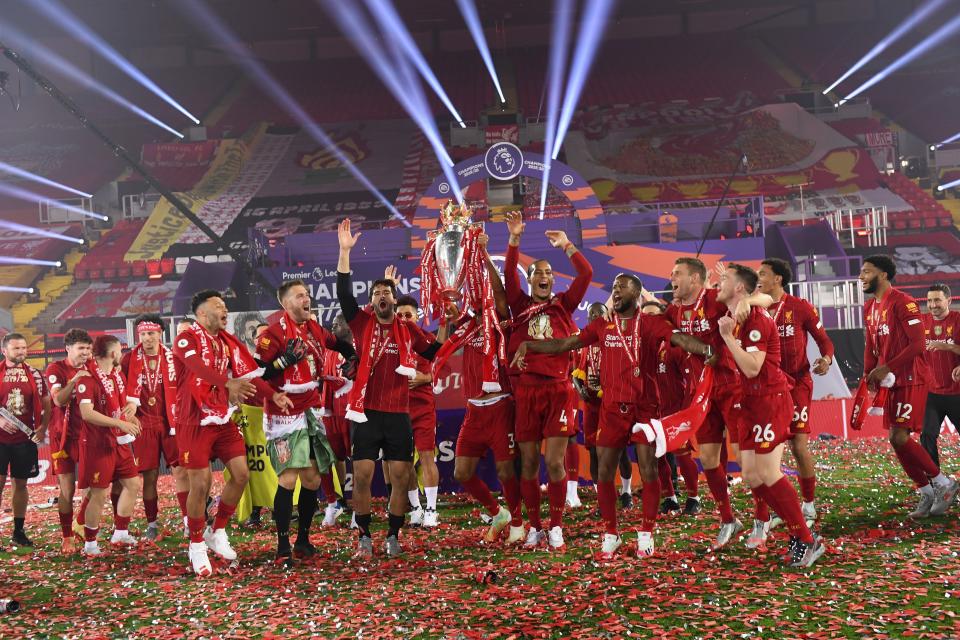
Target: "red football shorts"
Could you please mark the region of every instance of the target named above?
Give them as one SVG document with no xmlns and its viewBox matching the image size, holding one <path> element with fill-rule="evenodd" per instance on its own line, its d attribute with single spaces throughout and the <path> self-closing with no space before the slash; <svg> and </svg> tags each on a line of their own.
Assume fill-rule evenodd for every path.
<svg viewBox="0 0 960 640">
<path fill-rule="evenodd" d="M 810 433 L 810 429 L 808 421 L 810 408 L 812 400 L 813 384 L 812 378 L 808 375 L 807 376 L 796 379 L 794 388 L 790 391 L 792 398 L 794 408 L 788 438 L 790 439 L 797 434 L 806 434 Z"/>
<path fill-rule="evenodd" d="M 434 451 L 436 446 L 436 412 L 433 403 L 426 403 L 422 404 L 411 402 L 410 411 L 410 416 L 414 437 L 414 446 L 417 451 Z"/>
<path fill-rule="evenodd" d="M 79 450 L 79 444 L 77 439 L 71 439 L 66 442 L 64 452 L 67 457 L 54 457 L 54 452 L 51 447 L 51 466 L 53 474 L 58 475 L 72 474 L 76 473 L 80 455 Z M 58 442 L 60 438 L 60 433 L 54 434 L 51 429 L 50 436 L 50 442 Z"/>
<path fill-rule="evenodd" d="M 922 432 L 926 404 L 928 395 L 928 388 L 926 384 L 897 387 L 891 389 L 884 407 L 884 423 L 886 428 L 904 428 L 916 433 Z"/>
<path fill-rule="evenodd" d="M 171 436 L 165 420 L 149 416 L 140 416 L 142 429 L 141 433 L 133 443 L 133 453 L 138 469 L 141 473 L 159 468 L 161 452 L 169 468 L 179 466 L 176 436 Z"/>
<path fill-rule="evenodd" d="M 704 421 L 696 433 L 697 444 L 720 444 L 726 442 L 725 429 L 731 430 L 731 442 L 738 442 L 735 436 L 739 419 L 739 402 L 740 396 L 738 387 L 729 385 L 713 389 L 710 409 Z M 685 405 L 689 404 L 689 399 Z"/>
<path fill-rule="evenodd" d="M 110 487 L 114 480 L 118 480 L 137 477 L 138 471 L 130 445 L 118 445 L 110 451 L 98 450 L 93 450 L 89 447 L 82 450 L 78 478 L 78 489 Z"/>
<path fill-rule="evenodd" d="M 555 380 L 541 377 L 538 381 L 518 384 L 515 388 L 516 416 L 516 442 L 532 442 L 555 437 L 569 438 L 577 433 L 576 418 L 577 396 L 569 380 Z"/>
<path fill-rule="evenodd" d="M 617 449 L 625 449 L 631 440 L 633 425 L 638 422 L 648 423 L 657 416 L 657 406 L 652 404 L 621 403 L 604 401 L 600 408 L 599 426 L 596 436 L 596 446 Z M 654 442 L 647 446 L 655 446 Z"/>
<path fill-rule="evenodd" d="M 180 465 L 187 469 L 206 469 L 212 459 L 218 459 L 225 463 L 234 458 L 246 458 L 246 446 L 239 426 L 231 420 L 224 424 L 200 426 L 197 421 L 178 425 L 176 437 L 180 456 Z"/>
<path fill-rule="evenodd" d="M 351 450 L 349 422 L 342 416 L 325 416 L 324 421 L 327 431 L 327 437 L 336 458 L 342 461 L 347 459 Z"/>
<path fill-rule="evenodd" d="M 743 396 L 740 401 L 741 409 L 741 418 L 737 431 L 738 437 L 734 442 L 738 443 L 741 451 L 752 451 L 756 454 L 764 454 L 772 452 L 780 444 L 788 439 L 793 407 L 789 392 L 784 391 L 762 396 Z"/>
<path fill-rule="evenodd" d="M 492 450 L 496 462 L 514 460 L 516 453 L 514 434 L 515 405 L 513 397 L 505 396 L 495 403 L 481 406 L 468 402 L 465 417 L 458 436 L 455 453 L 457 457 L 483 458 L 488 450 Z"/>
<path fill-rule="evenodd" d="M 600 413 L 600 403 L 584 402 L 583 417 L 584 447 L 592 448 L 597 446 L 597 432 L 599 427 Z"/>
</svg>

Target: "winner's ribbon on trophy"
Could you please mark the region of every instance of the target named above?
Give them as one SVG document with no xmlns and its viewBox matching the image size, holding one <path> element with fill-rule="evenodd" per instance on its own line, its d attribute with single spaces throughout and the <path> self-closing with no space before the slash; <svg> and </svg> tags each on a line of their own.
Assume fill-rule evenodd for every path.
<svg viewBox="0 0 960 640">
<path fill-rule="evenodd" d="M 506 358 L 505 345 L 496 313 L 492 289 L 486 268 L 484 252 L 477 242 L 482 231 L 481 225 L 470 223 L 471 212 L 466 205 L 459 205 L 451 200 L 440 210 L 441 228 L 429 234 L 421 258 L 421 305 L 430 318 L 445 321 L 445 304 L 460 303 L 461 317 L 454 322 L 457 326 L 437 354 L 432 364 L 434 379 L 439 379 L 438 373 L 449 357 L 480 331 L 483 336 L 483 392 L 500 392 L 498 369 Z"/>
</svg>

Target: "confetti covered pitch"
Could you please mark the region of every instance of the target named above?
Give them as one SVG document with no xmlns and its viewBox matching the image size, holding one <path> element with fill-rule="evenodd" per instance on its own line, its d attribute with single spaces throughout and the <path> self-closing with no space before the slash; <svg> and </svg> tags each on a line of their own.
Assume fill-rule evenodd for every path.
<svg viewBox="0 0 960 640">
<path fill-rule="evenodd" d="M 57 521 L 52 509 L 29 511 L 28 530 L 37 545 L 33 554 L 21 549 L 0 553 L 0 597 L 21 600 L 20 614 L 0 616 L 0 637 L 284 638 L 289 637 L 544 637 L 801 638 L 960 638 L 960 568 L 958 511 L 917 524 L 904 518 L 915 500 L 882 440 L 856 443 L 813 443 L 819 460 L 818 508 L 829 551 L 810 571 L 783 569 L 777 555 L 784 544 L 784 531 L 775 531 L 768 552 L 753 553 L 738 541 L 721 555 L 703 553 L 716 529 L 709 498 L 698 518 L 671 518 L 658 522 L 656 557 L 642 561 L 625 554 L 611 563 L 597 563 L 592 555 L 600 547 L 591 488 L 583 488 L 584 508 L 575 512 L 566 532 L 568 552 L 560 555 L 485 547 L 478 543 L 482 530 L 475 507 L 459 497 L 441 505 L 442 527 L 432 532 L 404 529 L 405 559 L 359 565 L 350 559 L 355 539 L 345 528 L 317 530 L 312 539 L 321 551 L 319 558 L 287 572 L 273 563 L 273 538 L 270 526 L 253 533 L 233 527 L 234 545 L 242 557 L 238 568 L 203 580 L 189 575 L 173 497 L 161 501 L 167 538 L 129 554 L 112 550 L 96 561 L 59 557 Z M 741 484 L 732 489 L 739 518 L 747 524 L 749 495 Z M 953 440 L 940 453 L 953 472 L 960 450 Z M 628 525 L 639 523 L 639 510 L 624 513 Z M 382 526 L 383 501 L 374 508 Z M 383 530 L 375 532 L 375 544 L 382 544 Z M 492 569 L 496 582 L 483 579 Z M 12 525 L 3 524 L 4 541 Z"/>
</svg>

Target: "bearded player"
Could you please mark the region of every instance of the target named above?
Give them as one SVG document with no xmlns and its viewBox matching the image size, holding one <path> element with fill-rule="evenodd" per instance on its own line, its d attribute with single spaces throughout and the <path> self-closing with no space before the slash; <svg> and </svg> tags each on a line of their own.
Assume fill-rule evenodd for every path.
<svg viewBox="0 0 960 640">
<path fill-rule="evenodd" d="M 90 376 L 84 365 L 91 357 L 93 339 L 84 329 L 69 329 L 64 336 L 66 358 L 49 364 L 45 372 L 54 408 L 50 428 L 51 468 L 57 478 L 59 493 L 57 505 L 62 535 L 62 551 L 67 554 L 75 551 L 75 537 L 73 529 L 73 501 L 76 483 L 76 468 L 78 460 L 83 424 L 75 394 L 76 385 L 81 379 Z"/>
<path fill-rule="evenodd" d="M 619 274 L 612 284 L 612 301 L 614 312 L 609 319 L 597 318 L 576 335 L 563 338 L 523 342 L 518 348 L 512 364 L 523 367 L 526 353 L 557 353 L 599 345 L 601 350 L 600 381 L 603 392 L 597 440 L 598 471 L 597 488 L 600 513 L 605 527 L 600 556 L 610 560 L 622 543 L 617 522 L 616 495 L 613 482 L 620 458 L 631 440 L 634 423 L 648 423 L 658 416 L 658 393 L 655 380 L 661 343 L 668 343 L 709 359 L 712 355 L 712 347 L 693 337 L 679 333 L 663 316 L 640 314 L 638 303 L 642 289 L 641 281 L 635 275 Z M 637 447 L 638 464 L 644 484 L 642 494 L 642 518 L 637 550 L 639 555 L 648 556 L 654 553 L 653 531 L 659 508 L 660 486 L 655 453 L 655 442 Z"/>
<path fill-rule="evenodd" d="M 550 548 L 557 550 L 564 548 L 562 521 L 566 495 L 566 476 L 565 455 L 570 435 L 575 433 L 576 396 L 570 381 L 569 355 L 561 354 L 534 354 L 527 361 L 524 370 L 515 372 L 513 386 L 516 403 L 516 438 L 521 453 L 521 490 L 530 526 L 525 546 L 533 549 L 546 540 Z M 553 247 L 562 249 L 578 274 L 565 292 L 554 296 L 554 276 L 550 263 L 545 260 L 534 261 L 527 270 L 530 295 L 522 291 L 517 271 L 520 241 L 525 226 L 520 213 L 514 212 L 506 215 L 509 238 L 504 270 L 507 301 L 512 313 L 513 321 L 507 352 L 510 358 L 523 342 L 570 337 L 577 329 L 571 317 L 588 289 L 593 272 L 591 266 L 563 231 L 546 231 L 545 235 Z M 548 479 L 549 513 L 549 536 L 544 532 L 540 517 L 540 494 L 539 475 L 541 443 L 544 439 Z"/>
<path fill-rule="evenodd" d="M 789 565 L 795 567 L 809 567 L 824 553 L 825 548 L 820 539 L 811 532 L 805 521 L 798 496 L 792 484 L 781 472 L 781 461 L 793 411 L 793 403 L 789 391 L 789 380 L 780 368 L 780 339 L 777 325 L 765 310 L 753 308 L 747 318 L 740 323 L 727 314 L 718 320 L 719 332 L 738 369 L 742 373 L 739 406 L 739 422 L 728 425 L 740 451 L 743 480 L 759 498 L 756 519 L 760 524 L 758 535 L 756 523 L 754 534 L 765 540 L 764 524 L 769 520 L 769 510 L 760 505 L 772 507 L 786 522 L 790 532 L 789 549 Z M 721 277 L 718 301 L 733 308 L 753 293 L 757 286 L 758 276 L 754 270 L 738 264 L 730 264 Z"/>
<path fill-rule="evenodd" d="M 926 402 L 929 371 L 923 357 L 925 344 L 923 320 L 918 305 L 910 296 L 892 286 L 897 271 L 894 261 L 887 256 L 875 255 L 864 259 L 859 278 L 864 292 L 869 296 L 864 305 L 864 322 L 866 333 L 864 373 L 868 385 L 875 388 L 890 374 L 896 377 L 884 407 L 884 422 L 889 430 L 889 440 L 903 469 L 919 489 L 920 499 L 917 507 L 910 515 L 913 519 L 944 514 L 957 498 L 958 483 L 945 475 L 923 447 L 911 437 L 911 433 L 922 433 Z"/>
<path fill-rule="evenodd" d="M 202 576 L 212 574 L 212 569 L 207 552 L 208 547 L 225 560 L 232 561 L 237 557 L 227 538 L 225 526 L 234 512 L 249 477 L 244 439 L 239 427 L 230 419 L 238 404 L 245 401 L 272 401 L 278 411 L 289 410 L 294 406 L 285 393 L 275 391 L 260 377 L 264 373 L 242 342 L 226 331 L 227 307 L 218 291 L 206 290 L 195 294 L 190 304 L 196 320 L 189 329 L 178 335 L 173 349 L 178 383 L 177 410 L 178 421 L 177 440 L 181 466 L 186 469 L 190 487 L 187 503 L 190 542 L 188 555 L 194 572 Z M 206 531 L 206 500 L 213 480 L 209 462 L 219 458 L 230 472 L 230 478 L 224 485 L 212 528 Z"/>
<path fill-rule="evenodd" d="M 133 443 L 133 452 L 143 483 L 142 496 L 147 523 L 144 539 L 155 540 L 158 536 L 158 498 L 157 485 L 161 454 L 174 478 L 175 489 L 183 520 L 186 527 L 186 502 L 189 491 L 189 484 L 184 470 L 179 467 L 176 440 L 176 399 L 177 389 L 173 353 L 162 344 L 162 318 L 153 314 L 144 314 L 134 320 L 134 330 L 138 339 L 138 345 L 122 357 L 121 368 L 126 384 L 127 396 L 124 400 L 130 414 L 135 415 L 141 425 L 141 433 Z"/>
<path fill-rule="evenodd" d="M 784 292 L 792 280 L 792 272 L 787 261 L 771 258 L 763 261 L 758 272 L 758 290 L 770 296 L 774 301 L 768 311 L 777 325 L 781 343 L 781 356 L 780 369 L 795 381 L 791 392 L 794 408 L 788 441 L 797 464 L 804 516 L 810 526 L 816 520 L 815 495 L 816 476 L 814 461 L 809 449 L 808 440 L 810 429 L 808 421 L 813 389 L 813 382 L 810 372 L 821 376 L 827 373 L 833 361 L 834 347 L 823 326 L 816 311 L 809 302 Z M 812 336 L 822 355 L 811 366 L 807 357 L 807 336 Z M 772 529 L 778 523 L 779 518 L 775 518 L 770 525 Z"/>
</svg>

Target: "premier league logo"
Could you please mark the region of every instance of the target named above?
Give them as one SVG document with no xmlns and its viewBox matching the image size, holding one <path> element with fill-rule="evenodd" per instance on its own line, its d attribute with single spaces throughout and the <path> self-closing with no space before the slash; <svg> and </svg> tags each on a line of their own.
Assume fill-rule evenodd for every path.
<svg viewBox="0 0 960 640">
<path fill-rule="evenodd" d="M 485 155 L 485 166 L 491 177 L 504 181 L 509 180 L 519 175 L 523 166 L 523 155 L 521 150 L 514 144 L 507 142 L 499 142 L 488 149 Z"/>
</svg>

